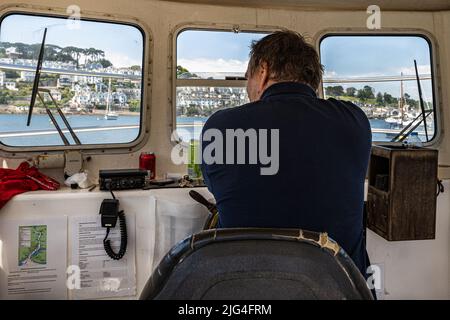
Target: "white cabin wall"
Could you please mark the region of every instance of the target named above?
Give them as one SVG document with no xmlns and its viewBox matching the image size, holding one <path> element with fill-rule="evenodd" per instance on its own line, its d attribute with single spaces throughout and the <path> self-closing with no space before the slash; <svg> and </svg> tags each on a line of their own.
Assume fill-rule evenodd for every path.
<svg viewBox="0 0 450 320">
<path fill-rule="evenodd" d="M 439 91 L 441 100 L 441 135 L 442 137 L 438 145 L 439 151 L 439 164 L 442 166 L 439 171 L 439 176 L 442 178 L 450 178 L 450 136 L 447 134 L 450 127 L 450 96 L 449 92 L 450 76 L 450 39 L 449 35 L 450 25 L 450 11 L 445 12 L 439 12 L 434 14 L 435 32 L 435 36 L 439 45 L 439 55 L 438 66 L 440 73 L 440 82 L 437 83 L 441 90 Z"/>
<path fill-rule="evenodd" d="M 450 39 L 449 35 L 450 25 L 450 11 L 435 13 L 436 32 L 436 36 L 439 42 L 441 55 L 439 60 L 442 80 L 440 84 L 442 88 L 441 92 L 442 98 L 442 112 L 443 134 L 444 138 L 439 145 L 440 159 L 440 164 L 444 166 L 450 166 L 450 148 L 449 137 L 445 138 L 445 133 L 449 131 L 450 125 L 450 96 L 449 92 L 450 74 Z M 449 287 L 447 298 L 450 299 L 450 251 L 448 247 L 446 252 L 442 252 L 443 255 L 447 254 L 448 266 L 448 274 L 447 283 Z M 450 168 L 441 168 L 439 176 L 447 178 L 450 174 Z M 450 244 L 450 222 L 447 229 L 447 244 Z M 448 218 L 450 214 L 450 203 L 447 202 L 449 206 L 445 208 L 445 214 Z"/>
<path fill-rule="evenodd" d="M 436 224 L 436 237 L 432 240 L 404 241 L 388 241 L 370 230 L 367 231 L 367 250 L 372 264 L 377 265 L 381 268 L 382 291 L 378 298 L 387 300 L 398 299 L 450 299 L 450 265 L 449 261 L 450 245 L 450 181 L 446 180 L 444 184 L 445 192 L 439 195 L 437 201 Z"/>
</svg>

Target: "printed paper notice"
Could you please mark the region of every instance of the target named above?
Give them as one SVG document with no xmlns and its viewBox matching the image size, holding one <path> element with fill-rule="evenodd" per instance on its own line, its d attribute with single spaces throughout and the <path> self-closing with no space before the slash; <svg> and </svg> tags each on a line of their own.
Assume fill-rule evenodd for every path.
<svg viewBox="0 0 450 320">
<path fill-rule="evenodd" d="M 2 254 L 0 258 L 0 299 L 67 299 L 66 277 L 67 245 L 67 217 L 63 217 L 34 220 L 9 220 L 3 221 L 0 227 L 0 250 Z"/>
<path fill-rule="evenodd" d="M 133 215 L 125 215 L 127 228 L 128 238 L 127 250 L 123 258 L 119 260 L 113 260 L 106 253 L 103 246 L 103 240 L 106 234 L 106 228 L 101 227 L 100 220 L 100 214 L 95 216 L 90 216 L 72 217 L 70 220 L 71 239 L 72 243 L 71 265 L 78 266 L 80 271 L 80 279 L 79 288 L 70 290 L 70 294 L 73 299 L 89 299 L 128 296 L 136 296 L 135 248 L 135 220 Z M 120 234 L 119 221 L 117 221 L 116 227 L 110 231 L 108 238 L 111 242 L 111 246 L 115 252 L 119 252 L 120 242 Z"/>
</svg>

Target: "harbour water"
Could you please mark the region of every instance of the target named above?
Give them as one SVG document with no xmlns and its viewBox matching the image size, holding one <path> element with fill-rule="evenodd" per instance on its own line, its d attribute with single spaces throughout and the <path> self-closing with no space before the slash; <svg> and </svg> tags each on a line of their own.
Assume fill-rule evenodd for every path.
<svg viewBox="0 0 450 320">
<path fill-rule="evenodd" d="M 106 120 L 103 115 L 70 115 L 68 118 L 69 123 L 75 131 L 82 144 L 124 143 L 130 142 L 136 139 L 139 134 L 139 129 L 140 117 L 136 116 L 120 115 L 117 120 Z M 47 115 L 35 114 L 32 118 L 30 127 L 26 126 L 27 114 L 0 114 L 0 139 L 1 143 L 11 146 L 46 146 L 61 145 L 62 142 L 52 123 Z M 62 129 L 66 129 L 60 117 L 56 117 L 58 123 Z M 72 144 L 73 142 L 69 133 L 64 134 Z M 118 127 L 121 129 L 112 130 L 108 130 L 109 127 Z M 36 135 L 27 135 L 30 133 L 36 133 Z M 94 130 L 96 129 L 108 129 L 106 130 Z"/>
<path fill-rule="evenodd" d="M 139 136 L 139 129 L 140 117 L 137 115 L 120 115 L 117 120 L 108 120 L 104 119 L 103 115 L 70 115 L 68 118 L 70 124 L 83 144 L 93 144 L 126 143 L 133 141 Z M 27 114 L 0 114 L 0 142 L 6 145 L 13 146 L 47 146 L 62 145 L 61 140 L 53 125 L 50 121 L 47 115 L 43 115 L 37 114 L 33 116 L 30 127 L 26 127 Z M 208 118 L 203 117 L 177 117 L 177 127 L 179 134 L 184 141 L 188 141 L 192 138 L 196 138 L 200 131 L 203 124 Z M 392 125 L 381 119 L 370 119 L 371 128 L 378 132 L 373 132 L 373 141 L 389 141 L 393 136 L 382 132 L 382 129 L 392 129 Z M 62 129 L 65 129 L 63 122 L 57 117 L 58 122 Z M 69 141 L 73 143 L 69 133 L 66 130 L 65 134 Z M 423 125 L 418 128 L 419 132 L 423 131 Z M 433 131 L 429 130 L 430 137 L 433 137 Z M 419 133 L 419 137 L 424 140 L 423 134 Z"/>
</svg>

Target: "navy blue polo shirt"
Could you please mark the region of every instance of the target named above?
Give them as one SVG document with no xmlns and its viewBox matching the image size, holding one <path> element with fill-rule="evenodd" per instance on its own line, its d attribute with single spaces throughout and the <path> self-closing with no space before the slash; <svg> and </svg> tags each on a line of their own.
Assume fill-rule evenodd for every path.
<svg viewBox="0 0 450 320">
<path fill-rule="evenodd" d="M 371 145 L 371 131 L 369 122 L 363 111 L 357 106 L 351 103 L 330 98 L 326 100 L 318 98 L 312 88 L 304 84 L 292 82 L 280 82 L 272 85 L 266 89 L 260 100 L 237 107 L 218 111 L 209 118 L 203 129 L 202 136 L 208 129 L 216 129 L 223 134 L 223 163 L 202 164 L 202 171 L 206 184 L 215 197 L 219 213 L 219 226 L 223 228 L 239 227 L 296 228 L 320 232 L 326 232 L 343 247 L 361 271 L 365 275 L 365 249 L 363 245 L 363 217 L 364 185 Z M 226 151 L 225 142 L 227 129 L 256 129 L 259 140 L 262 134 L 260 129 L 279 130 L 279 164 L 277 173 L 272 175 L 261 175 L 261 168 L 269 165 L 256 164 L 238 164 L 234 161 L 226 161 Z M 202 141 L 202 151 L 215 140 Z M 245 145 L 246 152 L 250 152 L 249 139 Z M 270 143 L 275 143 L 271 139 L 271 134 L 266 134 Z M 246 156 L 246 163 L 250 157 Z"/>
</svg>

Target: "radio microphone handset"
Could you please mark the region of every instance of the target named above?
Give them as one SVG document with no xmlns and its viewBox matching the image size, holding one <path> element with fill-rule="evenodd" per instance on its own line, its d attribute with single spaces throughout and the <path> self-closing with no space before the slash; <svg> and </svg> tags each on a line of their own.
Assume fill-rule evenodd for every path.
<svg viewBox="0 0 450 320">
<path fill-rule="evenodd" d="M 119 200 L 115 196 L 110 187 L 111 196 L 112 194 L 113 199 L 104 199 L 101 205 L 99 214 L 101 215 L 101 226 L 107 228 L 105 237 L 103 241 L 104 248 L 107 254 L 110 258 L 115 260 L 119 260 L 125 255 L 127 247 L 127 233 L 125 215 L 123 210 L 119 210 Z M 120 228 L 120 234 L 121 240 L 119 252 L 115 253 L 111 246 L 111 242 L 107 239 L 111 228 L 115 228 L 117 221 L 119 218 Z"/>
</svg>

